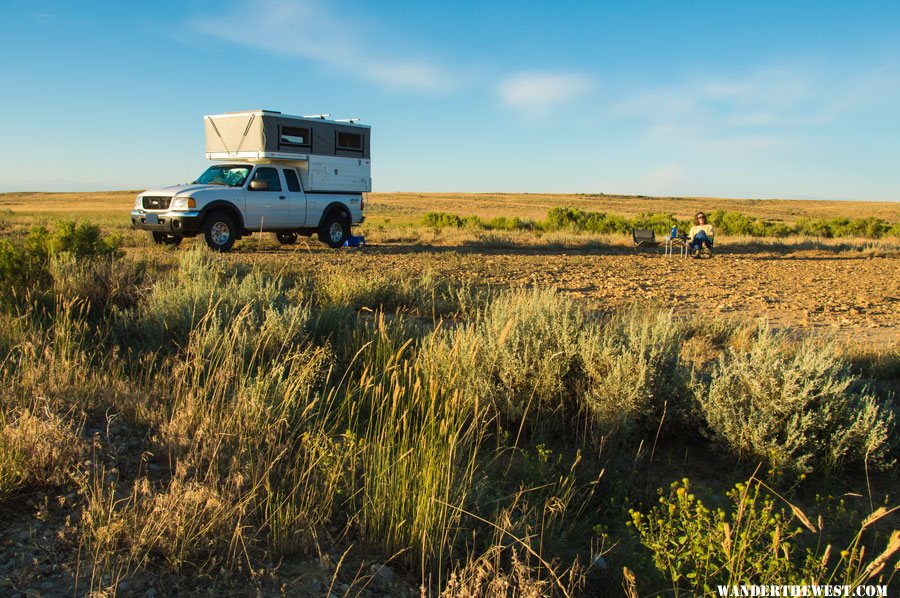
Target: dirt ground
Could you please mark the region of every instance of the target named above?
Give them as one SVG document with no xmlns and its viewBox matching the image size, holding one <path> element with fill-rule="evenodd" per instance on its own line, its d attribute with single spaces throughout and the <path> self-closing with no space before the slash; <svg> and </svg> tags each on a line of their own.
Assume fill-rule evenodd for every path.
<svg viewBox="0 0 900 598">
<path fill-rule="evenodd" d="M 595 308 L 623 306 L 638 300 L 670 305 L 678 314 L 713 313 L 732 318 L 747 319 L 766 318 L 775 327 L 830 334 L 853 343 L 879 345 L 900 343 L 900 258 L 856 251 L 800 250 L 789 248 L 758 250 L 722 247 L 712 259 L 695 259 L 617 248 L 581 249 L 423 247 L 398 244 L 373 245 L 363 249 L 325 250 L 316 242 L 292 248 L 238 246 L 237 259 L 248 262 L 279 262 L 291 267 L 315 269 L 327 267 L 351 268 L 364 276 L 368 273 L 430 272 L 455 279 L 500 288 L 522 285 L 552 286 L 562 292 L 587 301 Z"/>
</svg>

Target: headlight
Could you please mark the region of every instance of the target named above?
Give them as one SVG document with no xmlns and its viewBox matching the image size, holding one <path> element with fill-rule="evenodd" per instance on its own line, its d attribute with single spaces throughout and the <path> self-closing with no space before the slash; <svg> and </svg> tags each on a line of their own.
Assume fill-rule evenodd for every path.
<svg viewBox="0 0 900 598">
<path fill-rule="evenodd" d="M 175 210 L 184 210 L 197 207 L 194 198 L 185 196 L 175 196 L 170 205 L 170 209 Z"/>
</svg>

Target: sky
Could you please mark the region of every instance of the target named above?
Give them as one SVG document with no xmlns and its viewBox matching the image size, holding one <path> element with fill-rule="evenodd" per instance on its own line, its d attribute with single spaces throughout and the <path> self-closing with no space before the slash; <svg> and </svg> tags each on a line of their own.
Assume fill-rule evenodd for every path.
<svg viewBox="0 0 900 598">
<path fill-rule="evenodd" d="M 900 2 L 789 1 L 475 2 L 312 0 L 104 2 L 32 0 L 3 0 L 0 50 L 0 191 L 77 191 L 150 188 L 190 181 L 205 169 L 203 115 L 250 109 L 269 109 L 291 114 L 330 114 L 335 118 L 357 117 L 371 126 L 374 191 L 546 192 L 700 196 L 900 200 Z"/>
</svg>

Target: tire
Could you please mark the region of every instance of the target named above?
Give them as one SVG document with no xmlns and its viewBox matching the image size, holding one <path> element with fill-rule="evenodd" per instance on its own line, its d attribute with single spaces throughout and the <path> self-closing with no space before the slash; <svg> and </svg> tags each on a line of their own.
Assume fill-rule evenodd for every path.
<svg viewBox="0 0 900 598">
<path fill-rule="evenodd" d="M 332 248 L 339 248 L 346 242 L 350 234 L 350 226 L 348 220 L 342 211 L 337 210 L 328 214 L 321 224 L 318 232 L 319 240 Z"/>
<path fill-rule="evenodd" d="M 296 232 L 285 231 L 287 232 L 276 232 L 275 236 L 278 242 L 283 245 L 292 245 L 296 243 L 298 236 Z"/>
<path fill-rule="evenodd" d="M 182 242 L 183 238 L 182 236 L 160 232 L 152 232 L 151 234 L 154 244 L 163 245 L 178 246 Z"/>
<path fill-rule="evenodd" d="M 237 230 L 232 218 L 223 212 L 214 212 L 205 219 L 202 227 L 204 239 L 211 250 L 219 252 L 227 252 L 232 248 L 237 236 Z"/>
</svg>

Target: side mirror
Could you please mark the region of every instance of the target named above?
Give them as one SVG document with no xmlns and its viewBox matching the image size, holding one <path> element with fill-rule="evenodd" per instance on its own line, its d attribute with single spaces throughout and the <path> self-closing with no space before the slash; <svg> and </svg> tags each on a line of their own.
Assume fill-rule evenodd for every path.
<svg viewBox="0 0 900 598">
<path fill-rule="evenodd" d="M 259 191 L 265 191 L 269 190 L 269 185 L 268 181 L 260 180 L 253 180 L 250 184 L 250 190 Z"/>
</svg>

